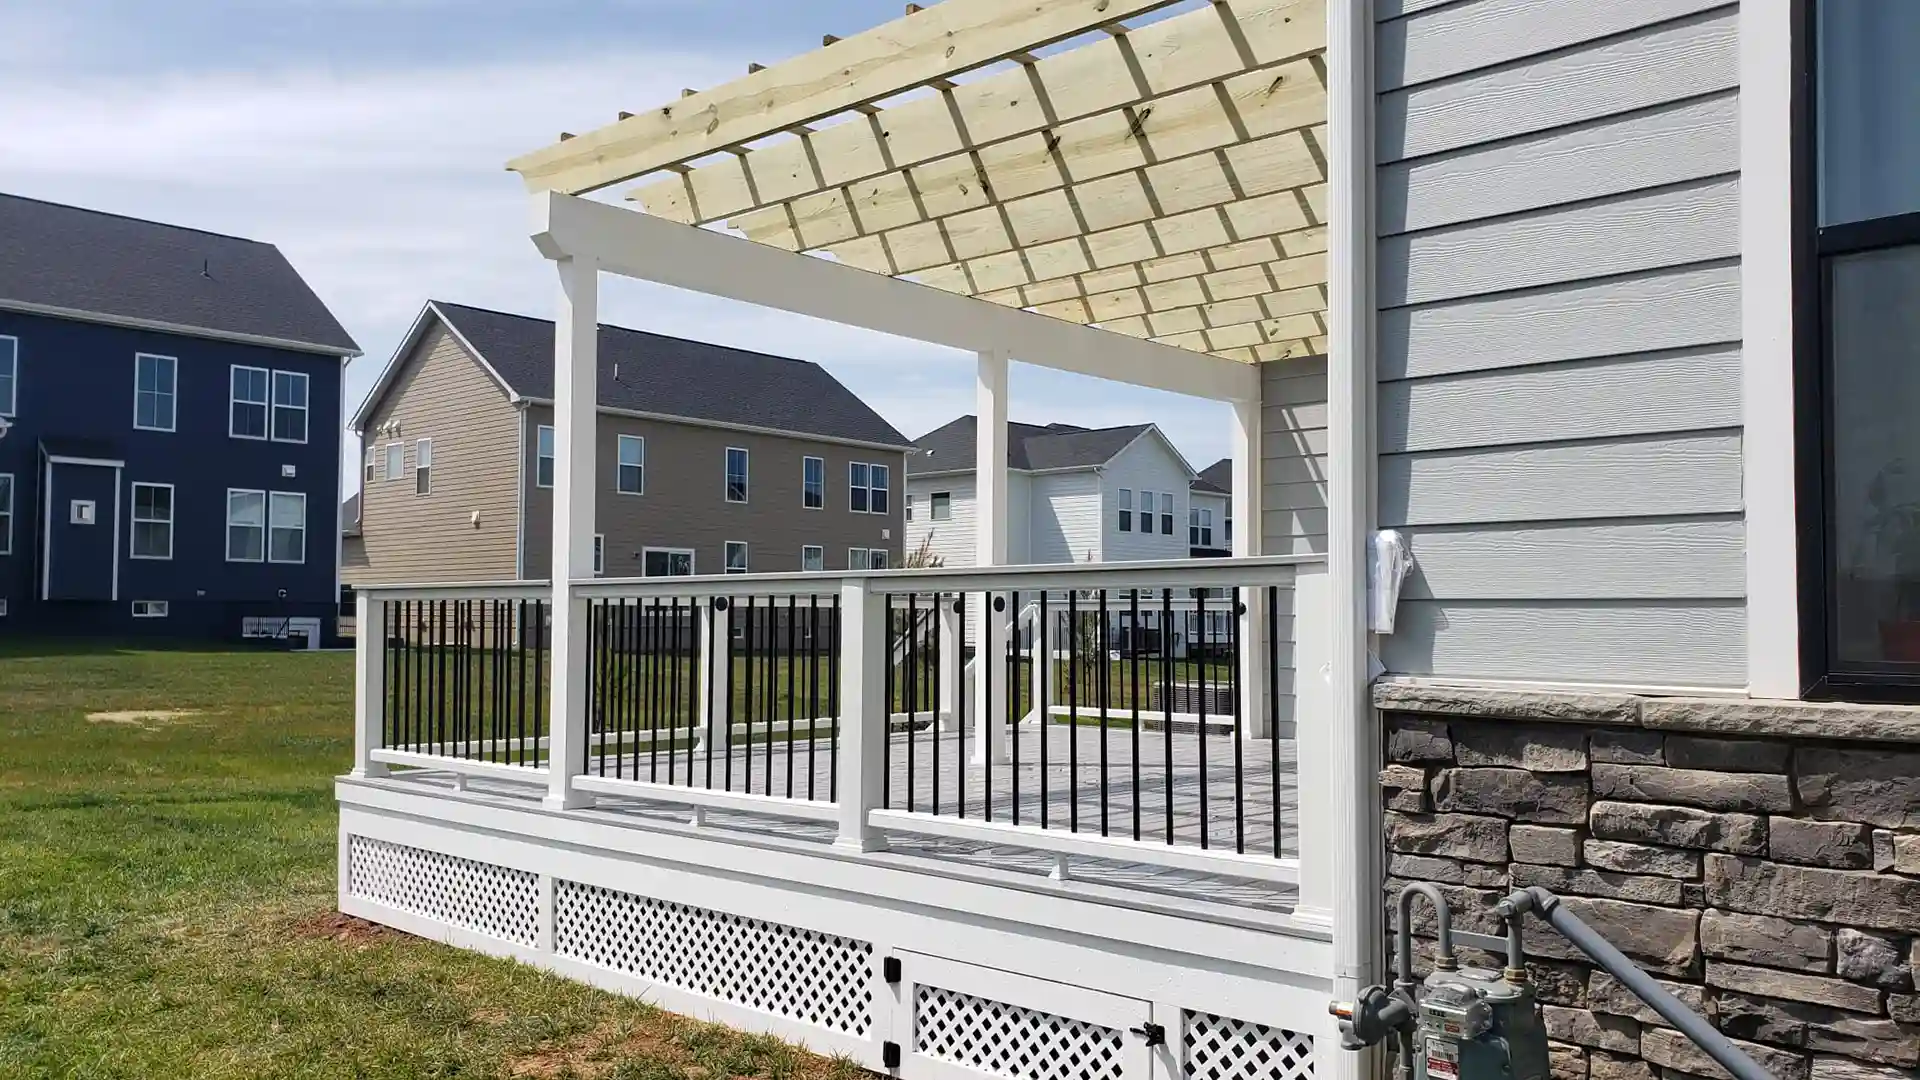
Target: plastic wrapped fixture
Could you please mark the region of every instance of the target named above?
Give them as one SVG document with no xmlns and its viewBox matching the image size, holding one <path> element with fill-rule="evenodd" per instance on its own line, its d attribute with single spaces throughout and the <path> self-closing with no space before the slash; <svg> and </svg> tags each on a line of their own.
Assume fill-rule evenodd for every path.
<svg viewBox="0 0 1920 1080">
<path fill-rule="evenodd" d="M 1390 634 L 1394 630 L 1397 605 L 1402 585 L 1413 564 L 1413 557 L 1405 537 L 1397 530 L 1380 530 L 1369 536 L 1368 584 L 1369 628 L 1373 633 Z"/>
</svg>

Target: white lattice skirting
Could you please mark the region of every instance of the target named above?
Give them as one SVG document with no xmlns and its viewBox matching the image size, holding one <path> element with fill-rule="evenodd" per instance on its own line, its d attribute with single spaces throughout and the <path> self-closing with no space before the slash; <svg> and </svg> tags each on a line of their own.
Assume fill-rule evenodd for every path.
<svg viewBox="0 0 1920 1080">
<path fill-rule="evenodd" d="M 915 1054 L 937 1058 L 994 1076 L 1056 1080 L 1123 1080 L 1123 1032 L 1109 1027 L 929 985 L 919 985 L 914 1002 Z"/>
<path fill-rule="evenodd" d="M 1188 1011 L 1183 1015 L 1185 1075 L 1200 1080 L 1238 1080 L 1256 1077 L 1278 1080 L 1308 1080 L 1313 1074 L 1313 1040 L 1311 1036 L 1205 1013 Z"/>
<path fill-rule="evenodd" d="M 351 893 L 393 908 L 452 926 L 527 947 L 537 945 L 541 922 L 539 877 L 535 874 L 360 836 L 350 838 L 348 875 Z"/>
</svg>

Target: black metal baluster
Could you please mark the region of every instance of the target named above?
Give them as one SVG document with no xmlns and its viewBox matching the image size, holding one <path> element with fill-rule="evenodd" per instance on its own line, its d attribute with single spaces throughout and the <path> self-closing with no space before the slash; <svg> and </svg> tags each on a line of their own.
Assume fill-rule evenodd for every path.
<svg viewBox="0 0 1920 1080">
<path fill-rule="evenodd" d="M 1267 586 L 1267 625 L 1268 723 L 1273 857 L 1282 858 L 1281 772 L 1278 748 L 1279 682 L 1278 586 Z"/>
<path fill-rule="evenodd" d="M 1128 593 L 1129 609 L 1129 624 L 1127 638 L 1127 664 L 1129 679 L 1129 697 L 1131 705 L 1131 736 L 1132 840 L 1140 841 L 1142 828 L 1141 754 L 1140 665 L 1140 614 L 1138 589 L 1129 589 Z"/>
<path fill-rule="evenodd" d="M 956 654 L 956 667 L 954 676 L 959 684 L 954 688 L 956 700 L 954 721 L 958 734 L 955 758 L 957 814 L 962 819 L 966 818 L 967 708 L 968 679 L 966 673 L 967 656 L 965 648 L 967 630 L 966 593 L 955 593 L 954 606 L 957 638 L 951 645 Z M 976 642 L 978 664 L 986 665 L 985 636 Z"/>
<path fill-rule="evenodd" d="M 920 676 L 923 659 L 921 655 L 917 603 L 917 594 L 908 593 L 905 626 L 905 665 L 903 673 L 906 721 L 906 766 L 905 789 L 906 808 L 908 812 L 914 812 L 916 791 L 915 758 L 915 744 L 917 740 L 917 719 L 920 708 Z"/>
<path fill-rule="evenodd" d="M 882 807 L 891 809 L 891 774 L 893 763 L 892 716 L 896 684 L 893 657 L 896 624 L 896 597 L 889 595 L 884 600 L 885 622 L 886 629 L 883 635 L 884 690 L 883 757 L 886 763 L 882 778 Z"/>
<path fill-rule="evenodd" d="M 1040 690 L 1037 710 L 1039 741 L 1038 747 L 1040 791 L 1039 811 L 1041 829 L 1047 828 L 1050 815 L 1049 739 L 1051 722 L 1049 707 L 1051 692 L 1051 662 L 1049 593 L 1043 590 L 1039 596 L 1039 652 L 1037 657 L 1035 678 Z"/>
<path fill-rule="evenodd" d="M 1021 689 L 1028 681 L 1020 677 L 1019 638 L 1019 592 L 1013 591 L 1008 594 L 1005 609 L 989 606 L 989 613 L 983 621 L 989 627 L 1000 620 L 1001 615 L 1009 613 L 1010 631 L 1007 635 L 1007 651 L 998 662 L 1005 664 L 1001 696 L 1010 700 L 1007 709 L 1008 730 L 1003 732 L 1008 741 L 1010 754 L 1010 783 L 1013 823 L 1018 825 L 1018 796 L 1019 724 L 1023 717 L 1019 710 Z M 983 782 L 984 818 L 990 823 L 993 819 L 992 796 L 992 762 L 991 741 L 996 721 L 987 726 L 987 741 L 983 749 Z M 987 662 L 987 651 L 983 644 L 981 655 L 983 664 Z M 990 667 L 988 688 L 991 689 Z"/>
<path fill-rule="evenodd" d="M 1210 824 L 1209 759 L 1207 741 L 1208 699 L 1211 688 L 1210 661 L 1211 634 L 1206 605 L 1209 595 L 1207 589 L 1197 590 L 1196 607 L 1200 642 L 1197 696 L 1198 720 L 1200 831 L 1200 847 L 1207 850 L 1210 840 Z"/>
<path fill-rule="evenodd" d="M 1228 614 L 1229 660 L 1230 667 L 1227 673 L 1233 719 L 1232 727 L 1234 750 L 1235 853 L 1245 854 L 1244 755 L 1244 731 L 1242 709 L 1239 620 L 1242 600 L 1240 588 L 1236 586 L 1229 591 L 1230 602 Z"/>
<path fill-rule="evenodd" d="M 816 800 L 817 748 L 817 723 L 820 718 L 819 699 L 819 671 L 821 660 L 820 654 L 818 593 L 810 595 L 808 612 L 807 711 L 806 718 L 809 724 L 807 786 L 807 800 Z"/>
<path fill-rule="evenodd" d="M 945 703 L 942 682 L 944 657 L 941 627 L 944 620 L 941 606 L 944 601 L 943 594 L 936 591 L 930 602 L 929 611 L 931 638 L 931 676 L 932 692 L 930 732 L 932 736 L 930 769 L 931 787 L 931 813 L 937 816 L 940 811 L 940 743 L 941 739 L 940 720 Z"/>
<path fill-rule="evenodd" d="M 1165 830 L 1165 841 L 1169 846 L 1175 842 L 1173 721 L 1174 701 L 1174 627 L 1171 588 L 1163 588 L 1160 633 L 1160 642 L 1162 697 L 1161 703 L 1164 756 L 1163 779 Z"/>
<path fill-rule="evenodd" d="M 841 721 L 840 708 L 840 668 L 843 613 L 840 594 L 836 592 L 832 598 L 832 634 L 828 644 L 829 677 L 828 682 L 828 711 L 833 718 L 831 731 L 829 783 L 829 799 L 837 802 L 838 754 Z"/>
<path fill-rule="evenodd" d="M 706 728 L 703 741 L 705 745 L 705 786 L 711 790 L 713 783 L 713 752 L 720 733 L 715 730 L 715 709 L 720 708 L 723 722 L 730 722 L 732 685 L 731 662 L 731 628 L 735 617 L 726 598 L 714 598 L 708 608 L 707 691 L 705 695 Z M 717 618 L 714 605 L 718 605 L 718 613 L 724 613 L 724 620 Z"/>
<path fill-rule="evenodd" d="M 789 593 L 785 628 L 786 678 L 786 701 L 785 705 L 786 733 L 784 758 L 786 767 L 785 796 L 791 799 L 794 795 L 794 774 L 796 753 L 794 743 L 797 716 L 796 711 L 796 666 L 798 662 L 796 646 L 796 614 L 797 596 Z"/>
<path fill-rule="evenodd" d="M 1108 591 L 1103 588 L 1098 592 L 1098 613 L 1099 623 L 1096 639 L 1099 649 L 1097 668 L 1100 682 L 1097 699 L 1100 710 L 1099 728 L 1100 806 L 1101 836 L 1109 835 L 1109 814 L 1108 749 L 1110 690 L 1110 650 L 1108 638 Z"/>
<path fill-rule="evenodd" d="M 762 708 L 765 724 L 765 741 L 763 779 L 763 793 L 772 797 L 774 726 L 777 713 L 779 680 L 778 673 L 779 652 L 777 634 L 779 620 L 777 598 L 769 596 L 764 617 L 767 626 L 763 633 L 764 645 L 763 670 L 765 681 L 762 691 Z"/>
<path fill-rule="evenodd" d="M 1082 629 L 1079 619 L 1077 590 L 1067 590 L 1068 656 L 1067 689 L 1069 713 L 1069 831 L 1078 832 L 1079 803 L 1078 778 L 1078 745 L 1080 733 L 1080 688 L 1079 684 L 1080 646 L 1082 642 Z"/>
<path fill-rule="evenodd" d="M 447 613 L 447 600 L 435 601 L 435 622 L 434 701 L 433 712 L 435 724 L 434 746 L 438 755 L 449 756 L 450 733 L 447 686 L 447 647 L 448 636 Z"/>
</svg>

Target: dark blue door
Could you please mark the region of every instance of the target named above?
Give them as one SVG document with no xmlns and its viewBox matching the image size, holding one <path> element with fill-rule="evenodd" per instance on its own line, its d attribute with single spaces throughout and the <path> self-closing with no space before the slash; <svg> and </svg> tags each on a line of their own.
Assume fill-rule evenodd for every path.
<svg viewBox="0 0 1920 1080">
<path fill-rule="evenodd" d="M 110 601 L 116 599 L 119 511 L 116 495 L 120 470 L 117 463 L 50 458 L 46 462 L 46 486 L 41 511 L 44 517 L 46 563 L 43 569 L 46 599 L 57 601 Z"/>
</svg>

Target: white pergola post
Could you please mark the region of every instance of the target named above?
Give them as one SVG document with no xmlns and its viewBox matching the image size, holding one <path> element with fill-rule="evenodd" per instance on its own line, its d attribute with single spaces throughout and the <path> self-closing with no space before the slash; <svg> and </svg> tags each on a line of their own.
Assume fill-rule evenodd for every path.
<svg viewBox="0 0 1920 1080">
<path fill-rule="evenodd" d="M 1236 558 L 1263 555 L 1261 544 L 1260 464 L 1262 412 L 1259 369 L 1251 368 L 1253 397 L 1232 402 L 1231 428 L 1233 459 L 1230 512 L 1241 526 L 1231 539 L 1231 552 Z M 1268 595 L 1264 586 L 1243 590 L 1244 611 L 1239 617 L 1240 656 L 1237 683 L 1240 691 L 1241 729 L 1243 739 L 1278 737 L 1270 707 L 1271 646 L 1268 640 Z"/>
<path fill-rule="evenodd" d="M 978 353 L 976 443 L 976 526 L 975 565 L 981 568 L 1007 565 L 1009 557 L 1008 502 L 1008 393 L 1009 357 L 1005 351 L 991 350 Z M 993 678 L 1002 635 L 994 629 L 1018 615 L 1014 610 L 994 611 L 991 597 L 983 597 L 975 606 L 975 694 L 977 724 L 975 762 L 1008 762 L 1006 669 L 1000 666 L 1001 678 Z"/>
<path fill-rule="evenodd" d="M 841 636 L 840 743 L 836 799 L 838 819 L 835 846 L 861 853 L 886 849 L 885 836 L 871 824 L 871 811 L 884 808 L 882 797 L 888 768 L 887 743 L 892 708 L 886 693 L 886 671 L 891 661 L 887 629 L 888 597 L 869 588 L 868 581 L 855 576 L 842 582 L 839 632 Z"/>
<path fill-rule="evenodd" d="M 551 683 L 551 722 L 547 806 L 561 810 L 591 805 L 592 795 L 574 790 L 573 779 L 584 772 L 587 740 L 588 602 L 576 593 L 572 582 L 592 578 L 595 523 L 595 440 L 597 420 L 597 338 L 598 264 L 590 258 L 564 257 L 556 260 L 561 289 L 556 321 L 554 384 L 555 469 L 553 493 Z"/>
</svg>

